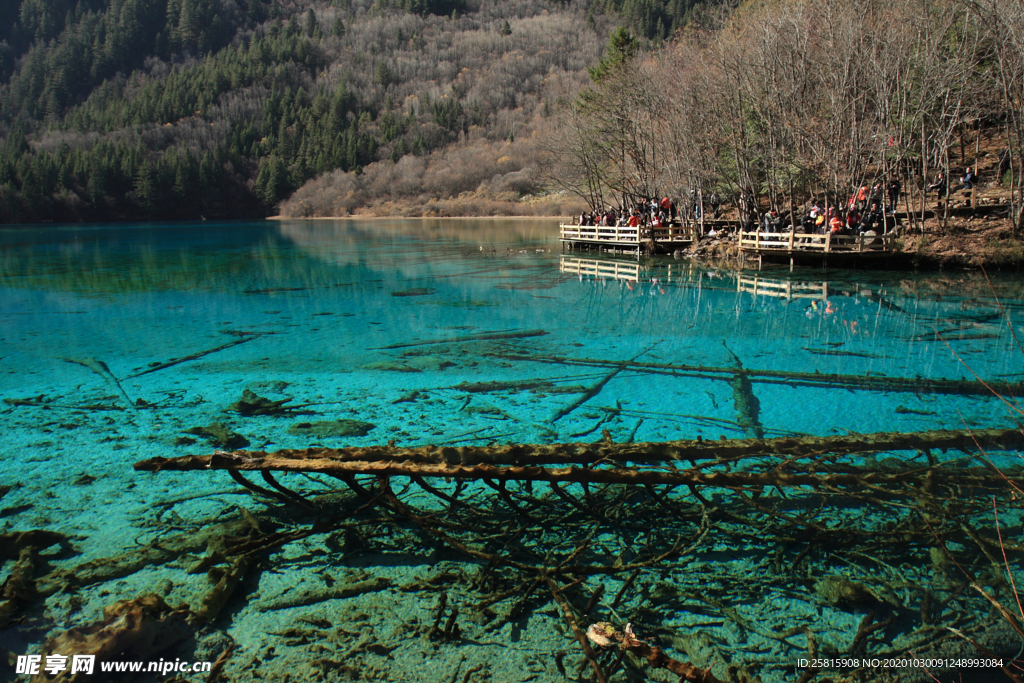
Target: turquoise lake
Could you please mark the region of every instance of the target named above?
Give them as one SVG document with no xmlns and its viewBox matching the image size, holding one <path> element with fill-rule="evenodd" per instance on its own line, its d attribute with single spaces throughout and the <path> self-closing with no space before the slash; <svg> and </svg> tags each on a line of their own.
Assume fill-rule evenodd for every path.
<svg viewBox="0 0 1024 683">
<path fill-rule="evenodd" d="M 73 651 L 61 633 L 110 620 L 103 608 L 149 594 L 164 605 L 147 613 L 158 637 L 118 634 L 99 659 L 214 661 L 225 652 L 225 680 L 524 681 L 599 680 L 563 615 L 570 608 L 584 631 L 595 620 L 633 627 L 675 659 L 711 669 L 720 680 L 797 681 L 807 657 L 981 657 L 976 649 L 945 627 L 954 626 L 1010 662 L 1022 645 L 971 582 L 1016 610 L 1022 498 L 1011 480 L 994 491 L 955 483 L 942 495 L 928 488 L 830 491 L 752 486 L 741 490 L 633 487 L 547 489 L 545 485 L 391 481 L 399 507 L 365 501 L 336 478 L 294 473 L 277 478 L 314 507 L 250 492 L 222 471 L 140 473 L 136 461 L 241 450 L 269 452 L 310 447 L 667 442 L 1015 428 L 1024 418 L 1014 394 L 1024 377 L 1024 278 L 1000 274 L 726 268 L 669 258 L 635 260 L 560 250 L 554 221 L 424 219 L 10 227 L 0 228 L 0 533 L 10 545 L 18 532 L 53 531 L 63 540 L 38 547 L 28 574 L 36 589 L 0 602 L 0 680 L 29 680 L 12 664 L 18 656 Z M 1014 450 L 970 454 L 925 448 L 821 460 L 827 467 L 1013 468 L 1021 461 Z M 594 656 L 609 681 L 677 679 L 611 652 Z M 25 536 L 0 552 L 0 583 L 25 576 Z M 997 672 L 935 665 L 941 680 L 996 680 Z M 191 617 L 220 581 L 225 600 L 204 620 Z M 896 680 L 932 680 L 924 666 L 889 670 Z M 740 461 L 714 471 L 765 472 L 764 461 Z M 151 674 L 98 674 L 83 680 L 158 680 Z M 526 566 L 604 568 L 532 574 Z M 261 399 L 273 409 L 246 412 L 243 403 Z M 181 673 L 181 680 L 206 680 L 206 673 Z M 983 380 L 1004 395 L 977 390 Z"/>
</svg>

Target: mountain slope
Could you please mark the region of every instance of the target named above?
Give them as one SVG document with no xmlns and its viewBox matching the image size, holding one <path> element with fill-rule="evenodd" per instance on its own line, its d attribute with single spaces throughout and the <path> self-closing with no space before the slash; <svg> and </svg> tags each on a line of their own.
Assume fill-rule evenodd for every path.
<svg viewBox="0 0 1024 683">
<path fill-rule="evenodd" d="M 412 0 L 22 0 L 3 4 L 0 22 L 0 222 L 265 216 L 305 183 L 337 176 L 360 182 L 367 167 L 383 178 L 381 167 L 430 170 L 453 152 L 459 165 L 407 184 L 406 190 L 421 203 L 485 186 L 517 196 L 538 189 L 534 135 L 558 101 L 573 97 L 602 50 L 615 21 L 629 21 L 656 40 L 664 36 L 689 8 L 678 0 L 585 2 Z M 390 182 L 386 193 L 364 192 L 328 207 L 332 211 L 355 211 L 360 203 L 394 198 L 397 186 Z"/>
</svg>

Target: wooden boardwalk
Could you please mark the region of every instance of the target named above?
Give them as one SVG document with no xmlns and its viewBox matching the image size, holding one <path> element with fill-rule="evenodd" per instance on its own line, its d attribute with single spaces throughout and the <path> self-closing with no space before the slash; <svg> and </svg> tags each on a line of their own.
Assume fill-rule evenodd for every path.
<svg viewBox="0 0 1024 683">
<path fill-rule="evenodd" d="M 737 245 L 741 256 L 777 261 L 789 260 L 791 266 L 796 263 L 826 263 L 830 260 L 837 264 L 843 262 L 848 263 L 885 261 L 897 253 L 896 245 L 897 235 L 893 232 L 885 234 L 841 235 L 808 233 L 744 231 L 737 232 Z"/>
<path fill-rule="evenodd" d="M 671 253 L 678 249 L 687 248 L 692 244 L 695 236 L 695 228 L 688 226 L 641 227 L 617 226 L 583 226 L 568 224 L 560 224 L 560 243 L 571 250 L 579 249 L 618 252 L 626 252 L 640 254 L 644 250 L 656 253 Z"/>
</svg>

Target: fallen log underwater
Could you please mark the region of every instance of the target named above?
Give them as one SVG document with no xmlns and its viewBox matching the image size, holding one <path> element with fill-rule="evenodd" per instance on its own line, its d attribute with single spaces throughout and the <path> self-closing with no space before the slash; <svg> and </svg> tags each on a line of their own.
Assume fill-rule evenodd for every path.
<svg viewBox="0 0 1024 683">
<path fill-rule="evenodd" d="M 1024 395 L 1024 383 L 1015 383 L 998 380 L 989 381 L 903 377 L 880 375 L 853 375 L 742 368 L 742 372 L 749 382 L 826 388 L 922 394 L 923 393 L 957 395 L 1001 396 L 1012 397 Z M 622 368 L 652 374 L 663 374 L 673 376 L 693 376 L 706 379 L 718 379 L 732 382 L 738 368 L 682 364 L 670 364 L 598 359 L 512 353 L 488 353 L 489 357 L 506 360 L 589 367 Z"/>
<path fill-rule="evenodd" d="M 657 586 L 651 608 L 666 602 L 705 603 L 743 631 L 753 628 L 730 605 L 767 595 L 802 596 L 817 610 L 869 610 L 856 636 L 870 634 L 875 610 L 917 610 L 925 622 L 962 616 L 955 582 L 926 562 L 936 549 L 957 543 L 968 551 L 945 551 L 962 566 L 980 572 L 1000 551 L 1021 552 L 1020 546 L 976 528 L 978 516 L 992 512 L 990 493 L 1012 496 L 1020 468 L 999 470 L 976 453 L 1024 448 L 1024 430 L 1020 428 L 860 434 L 838 436 L 648 443 L 580 443 L 408 448 L 387 446 L 283 450 L 274 453 L 239 451 L 146 460 L 134 464 L 138 471 L 226 470 L 239 485 L 286 502 L 285 508 L 316 514 L 317 522 L 306 533 L 353 529 L 338 537 L 354 552 L 386 532 L 407 534 L 416 547 L 435 544 L 469 560 L 506 570 L 511 579 L 482 600 L 464 598 L 465 612 L 494 613 L 492 630 L 545 602 L 536 592 L 545 586 L 584 655 L 597 680 L 610 680 L 620 665 L 623 644 L 653 667 L 666 667 L 683 681 L 759 680 L 753 677 L 714 678 L 715 661 L 757 663 L 740 644 L 731 655 L 712 657 L 682 639 L 671 641 L 677 660 L 625 629 L 620 640 L 608 624 L 599 634 L 620 642 L 606 651 L 587 628 L 606 583 L 617 590 L 612 609 L 623 599 L 643 602 L 630 587 L 639 582 Z M 273 477 L 279 471 L 326 475 L 341 480 L 381 513 L 366 521 L 351 511 L 288 490 Z M 761 576 L 745 564 L 736 573 L 711 561 L 707 553 L 721 554 L 720 544 L 740 543 L 746 553 L 753 541 L 774 568 Z M 896 643 L 896 635 L 869 645 L 879 657 L 936 646 L 934 633 L 925 629 Z M 269 611 L 347 596 L 348 590 L 302 591 L 256 604 Z M 840 556 L 851 568 L 840 575 L 813 560 Z M 875 461 L 863 455 L 907 451 L 925 456 Z M 725 585 L 721 597 L 706 598 L 708 575 Z M 776 640 L 793 649 L 785 634 L 812 631 L 798 621 Z M 899 577 L 877 577 L 878 564 L 900 566 Z M 420 493 L 431 494 L 448 505 L 418 507 Z M 244 472 L 259 472 L 273 491 L 246 481 Z M 701 495 L 707 487 L 733 490 L 728 499 Z M 915 594 L 930 595 L 934 573 L 937 609 L 924 597 L 918 610 Z M 668 495 L 678 485 L 690 485 L 692 500 Z M 837 585 L 849 590 L 835 599 L 821 587 Z M 451 477 L 453 486 L 430 485 L 427 477 Z M 356 586 L 360 591 L 385 589 L 384 581 Z M 950 449 L 968 454 L 936 458 L 932 452 Z M 393 485 L 392 476 L 409 478 L 410 487 Z M 583 483 L 582 495 L 559 483 Z M 482 495 L 465 483 L 480 480 Z M 553 551 L 550 538 L 568 539 Z M 807 649 L 812 659 L 817 646 L 809 637 Z M 445 613 L 440 601 L 434 631 Z M 597 590 L 583 582 L 600 576 Z M 532 481 L 546 481 L 550 487 L 531 487 Z M 605 483 L 637 484 L 642 487 L 609 486 Z"/>
<path fill-rule="evenodd" d="M 260 471 L 275 488 L 279 487 L 269 472 L 312 472 L 348 479 L 355 475 L 430 477 L 506 481 L 511 480 L 580 483 L 664 484 L 737 488 L 764 486 L 791 487 L 801 486 L 833 488 L 854 485 L 901 485 L 925 481 L 935 484 L 978 486 L 1005 486 L 1008 474 L 993 468 L 907 463 L 906 467 L 866 466 L 836 463 L 837 456 L 902 451 L 958 450 L 968 452 L 1024 448 L 1024 431 L 1017 429 L 989 429 L 985 430 L 946 430 L 904 433 L 892 432 L 824 437 L 800 437 L 618 444 L 609 441 L 590 443 L 401 448 L 393 446 L 283 450 L 272 453 L 241 451 L 145 460 L 135 463 L 135 470 L 152 472 L 201 470 Z M 678 469 L 678 462 L 689 462 L 689 469 Z M 763 465 L 757 469 L 743 469 L 747 466 Z"/>
<path fill-rule="evenodd" d="M 726 347 L 735 364 L 735 369 L 731 383 L 733 391 L 733 401 L 738 414 L 738 424 L 742 427 L 747 438 L 764 439 L 764 430 L 759 420 L 759 402 L 753 392 L 753 387 L 740 359 L 730 350 Z"/>
</svg>

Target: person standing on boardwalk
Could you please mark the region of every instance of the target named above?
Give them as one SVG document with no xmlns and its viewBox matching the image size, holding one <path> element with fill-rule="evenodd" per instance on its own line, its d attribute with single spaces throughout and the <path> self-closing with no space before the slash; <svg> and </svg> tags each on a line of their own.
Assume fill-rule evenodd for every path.
<svg viewBox="0 0 1024 683">
<path fill-rule="evenodd" d="M 971 167 L 967 167 L 965 175 L 960 179 L 964 190 L 968 197 L 966 201 L 966 206 L 971 206 L 974 195 L 974 190 L 977 184 L 977 177 L 973 172 Z"/>
<path fill-rule="evenodd" d="M 835 207 L 829 207 L 828 213 L 829 215 L 828 228 L 832 235 L 836 235 L 841 234 L 844 225 L 844 221 L 840 213 L 836 209 Z"/>
<path fill-rule="evenodd" d="M 856 206 L 857 210 L 863 212 L 867 207 L 869 193 L 869 189 L 866 185 L 859 188 L 856 195 Z"/>
<path fill-rule="evenodd" d="M 670 220 L 675 221 L 676 217 L 676 209 L 674 204 L 669 197 L 665 196 L 660 203 L 661 209 Z"/>
<path fill-rule="evenodd" d="M 861 230 L 860 228 L 861 214 L 858 208 L 855 206 L 848 211 L 846 218 L 846 224 L 850 234 L 859 234 Z"/>
<path fill-rule="evenodd" d="M 884 187 L 882 182 L 878 180 L 872 187 L 869 199 L 869 204 L 876 204 L 879 206 L 883 206 L 883 199 Z"/>
<path fill-rule="evenodd" d="M 895 214 L 896 208 L 901 191 L 901 183 L 898 177 L 894 176 L 888 181 L 887 190 L 889 202 L 888 211 L 891 214 Z"/>
<path fill-rule="evenodd" d="M 973 172 L 971 167 L 967 167 L 965 174 L 961 179 L 961 182 L 965 190 L 973 190 L 977 182 L 977 176 Z"/>
</svg>

